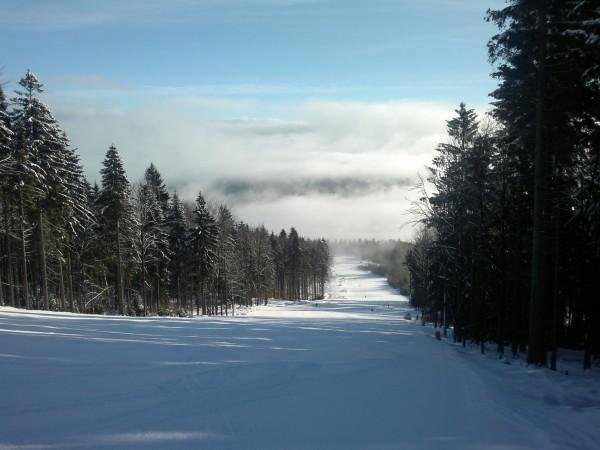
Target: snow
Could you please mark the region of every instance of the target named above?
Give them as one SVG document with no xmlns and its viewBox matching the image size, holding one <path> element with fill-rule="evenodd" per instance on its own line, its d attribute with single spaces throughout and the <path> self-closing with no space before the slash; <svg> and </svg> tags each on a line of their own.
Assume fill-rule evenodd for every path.
<svg viewBox="0 0 600 450">
<path fill-rule="evenodd" d="M 432 337 L 433 329 L 403 318 L 408 303 L 380 278 L 358 269 L 359 262 L 351 258 L 337 257 L 327 299 L 316 302 L 272 302 L 267 306 L 243 310 L 240 316 L 217 318 L 132 318 L 81 315 L 0 308 L 0 449 L 194 449 L 496 449 L 600 449 L 600 383 L 596 372 L 583 373 L 573 365 L 569 375 L 524 366 L 518 359 L 510 364 Z"/>
</svg>

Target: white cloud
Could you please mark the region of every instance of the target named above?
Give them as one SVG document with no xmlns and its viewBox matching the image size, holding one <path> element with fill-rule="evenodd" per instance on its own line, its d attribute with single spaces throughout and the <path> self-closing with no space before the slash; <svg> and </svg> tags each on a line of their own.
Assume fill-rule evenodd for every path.
<svg viewBox="0 0 600 450">
<path fill-rule="evenodd" d="M 341 198 L 333 196 L 289 197 L 266 203 L 256 203 L 239 205 L 233 209 L 238 216 L 251 223 L 263 223 L 269 228 L 276 230 L 294 226 L 303 234 L 315 237 L 336 238 L 372 238 L 385 239 L 390 238 L 410 240 L 414 234 L 413 218 L 408 212 L 414 196 L 412 192 L 406 189 L 397 189 L 389 192 L 381 192 L 359 198 Z"/>
<path fill-rule="evenodd" d="M 414 195 L 408 186 L 430 161 L 436 144 L 443 140 L 445 122 L 452 114 L 452 106 L 434 103 L 406 102 L 367 103 L 353 102 L 311 101 L 293 105 L 272 105 L 225 98 L 185 95 L 164 100 L 162 96 L 153 101 L 142 102 L 126 108 L 110 107 L 101 102 L 91 107 L 72 102 L 61 103 L 58 96 L 51 101 L 54 110 L 81 156 L 89 177 L 95 180 L 107 146 L 115 142 L 121 153 L 131 180 L 139 179 L 150 162 L 156 164 L 169 185 L 191 200 L 200 189 L 210 196 L 232 203 L 240 219 L 253 223 L 261 222 L 273 229 L 295 226 L 306 234 L 333 237 L 409 237 L 411 228 L 404 225 L 412 219 L 405 214 Z M 223 194 L 222 185 L 228 182 L 250 184 L 256 182 L 269 191 L 270 196 L 236 197 L 234 193 Z M 306 195 L 299 197 L 295 182 L 312 187 Z M 355 180 L 367 180 L 364 186 Z M 253 111 L 254 116 L 243 117 Z"/>
</svg>

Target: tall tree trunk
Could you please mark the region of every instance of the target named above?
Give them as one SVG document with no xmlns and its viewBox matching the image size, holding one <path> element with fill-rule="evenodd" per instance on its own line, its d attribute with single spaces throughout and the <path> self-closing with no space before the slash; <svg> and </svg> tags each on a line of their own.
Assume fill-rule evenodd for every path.
<svg viewBox="0 0 600 450">
<path fill-rule="evenodd" d="M 141 258 L 141 288 L 142 306 L 144 311 L 143 314 L 145 317 L 147 314 L 147 309 L 146 286 L 146 265 L 145 267 L 146 256 L 145 243 L 143 227 L 140 227 L 140 236 Z"/>
<path fill-rule="evenodd" d="M 180 277 L 179 272 L 176 276 L 176 286 L 177 304 L 179 309 L 183 308 L 182 307 L 181 294 L 180 280 Z"/>
<path fill-rule="evenodd" d="M 7 263 L 7 270 L 8 292 L 9 301 L 11 306 L 13 307 L 17 306 L 15 302 L 14 281 L 13 272 L 13 268 L 12 247 L 11 242 L 10 229 L 11 223 L 9 215 L 9 207 L 8 200 L 5 199 L 4 210 L 4 220 L 6 233 L 5 236 L 6 241 Z"/>
<path fill-rule="evenodd" d="M 200 283 L 201 303 L 202 315 L 206 315 L 207 313 L 207 308 L 205 296 L 205 284 L 204 277 L 202 277 Z"/>
<path fill-rule="evenodd" d="M 545 366 L 547 362 L 544 334 L 545 286 L 546 223 L 546 190 L 547 179 L 545 167 L 546 163 L 546 158 L 544 140 L 544 113 L 546 66 L 546 15 L 545 0 L 541 0 L 538 10 L 538 59 L 535 112 L 535 139 L 534 184 L 533 236 L 531 278 L 531 288 L 529 314 L 528 363 Z"/>
<path fill-rule="evenodd" d="M 143 315 L 146 316 L 147 314 L 147 308 L 146 287 L 146 271 L 144 259 L 146 259 L 142 255 L 141 280 L 142 288 L 141 286 L 142 303 L 144 312 Z"/>
<path fill-rule="evenodd" d="M 229 314 L 229 304 L 228 293 L 227 284 L 228 286 L 227 279 L 227 275 L 225 270 L 222 272 L 224 273 L 223 278 L 223 287 L 222 285 L 223 293 L 223 301 L 225 304 L 225 313 L 227 317 Z"/>
<path fill-rule="evenodd" d="M 50 310 L 49 300 L 48 283 L 47 274 L 46 251 L 45 239 L 44 232 L 44 219 L 43 210 L 40 208 L 38 211 L 39 244 L 40 258 L 40 271 L 42 290 L 42 296 L 44 304 L 44 310 Z"/>
<path fill-rule="evenodd" d="M 15 300 L 14 278 L 12 262 L 12 254 L 10 242 L 10 237 L 8 240 L 7 255 L 7 259 L 8 263 L 7 268 L 8 292 L 10 306 L 15 307 L 17 306 Z"/>
<path fill-rule="evenodd" d="M 74 300 L 75 292 L 74 294 L 73 275 L 73 271 L 71 253 L 70 249 L 67 249 L 67 262 L 68 274 L 69 296 L 69 310 L 74 313 Z"/>
<path fill-rule="evenodd" d="M 557 370 L 557 365 L 558 339 L 559 323 L 560 319 L 558 302 L 559 290 L 559 274 L 560 252 L 560 217 L 559 208 L 557 207 L 554 230 L 554 260 L 553 283 L 553 304 L 552 327 L 552 338 L 551 367 L 552 370 Z"/>
<path fill-rule="evenodd" d="M 233 291 L 231 297 L 231 302 L 232 316 L 235 316 L 235 297 Z"/>
<path fill-rule="evenodd" d="M 592 335 L 592 331 L 593 327 L 591 318 L 587 317 L 585 322 L 584 337 L 584 351 L 583 364 L 584 370 L 591 369 L 592 365 L 592 341 L 593 343 Z"/>
<path fill-rule="evenodd" d="M 117 266 L 116 275 L 117 287 L 117 302 L 120 309 L 121 314 L 124 315 L 127 313 L 125 304 L 124 293 L 123 279 L 122 266 L 122 261 L 120 231 L 120 222 L 118 219 L 116 222 L 116 229 L 117 251 Z"/>
<path fill-rule="evenodd" d="M 501 208 L 500 235 L 501 241 L 500 245 L 501 251 L 500 265 L 501 275 L 500 279 L 501 285 L 501 289 L 498 306 L 497 335 L 497 352 L 502 358 L 504 354 L 505 338 L 505 325 L 507 298 L 507 259 L 508 247 L 506 241 L 506 184 L 504 176 L 504 172 L 502 172 L 502 193 L 500 202 Z M 505 171 L 503 167 L 501 171 Z"/>
<path fill-rule="evenodd" d="M 0 305 L 4 306 L 5 304 L 4 293 L 4 289 L 2 285 L 3 284 L 2 279 L 2 273 L 0 270 Z"/>
<path fill-rule="evenodd" d="M 26 238 L 25 223 L 24 202 L 22 188 L 19 188 L 19 199 L 20 221 L 21 246 L 22 266 L 23 298 L 25 305 L 25 309 L 30 309 L 29 286 L 28 280 L 27 263 Z"/>
<path fill-rule="evenodd" d="M 157 310 L 161 311 L 160 310 L 162 305 L 161 306 L 161 301 L 160 288 L 161 290 L 160 283 L 160 268 L 158 260 L 155 265 L 156 277 L 156 292 Z"/>
<path fill-rule="evenodd" d="M 64 311 L 66 303 L 65 294 L 65 286 L 64 279 L 63 264 L 62 260 L 59 260 L 59 272 L 60 284 L 59 289 L 60 305 L 60 309 Z"/>
</svg>

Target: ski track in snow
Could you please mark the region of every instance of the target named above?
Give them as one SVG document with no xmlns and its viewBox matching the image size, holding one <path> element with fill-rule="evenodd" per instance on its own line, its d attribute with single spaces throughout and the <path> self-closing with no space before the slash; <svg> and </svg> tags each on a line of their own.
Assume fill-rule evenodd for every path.
<svg viewBox="0 0 600 450">
<path fill-rule="evenodd" d="M 313 449 L 494 449 L 600 449 L 600 379 L 594 371 L 583 373 L 572 364 L 569 376 L 544 369 L 528 368 L 519 360 L 504 365 L 491 354 L 483 358 L 473 349 L 434 340 L 432 328 L 402 319 L 409 308 L 405 299 L 388 286 L 383 278 L 359 270 L 357 259 L 337 256 L 327 299 L 316 302 L 275 302 L 248 310 L 235 317 L 169 318 L 130 318 L 80 315 L 0 308 L 0 450 L 87 449 Z"/>
</svg>

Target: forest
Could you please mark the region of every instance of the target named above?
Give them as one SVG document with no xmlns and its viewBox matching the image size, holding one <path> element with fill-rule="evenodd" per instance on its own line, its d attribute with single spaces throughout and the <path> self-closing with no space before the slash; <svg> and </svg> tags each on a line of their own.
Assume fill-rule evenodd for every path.
<svg viewBox="0 0 600 450">
<path fill-rule="evenodd" d="M 488 118 L 461 104 L 447 124 L 447 141 L 439 144 L 427 174 L 419 185 L 421 200 L 414 205 L 423 227 L 406 259 L 411 277 L 411 302 L 445 330 L 452 326 L 455 342 L 474 341 L 485 352 L 487 343 L 493 342 L 498 354 L 527 352 L 527 362 L 556 369 L 558 347 L 583 350 L 583 366 L 589 369 L 600 355 L 600 304 L 598 290 L 600 271 L 600 18 L 597 2 L 563 1 L 514 1 L 502 9 L 488 12 L 487 20 L 497 25 L 498 31 L 488 43 L 489 56 L 499 86 L 490 94 L 494 102 Z"/>
<path fill-rule="evenodd" d="M 181 199 L 176 192 L 170 193 L 158 169 L 150 163 L 142 180 L 133 184 L 128 180 L 117 147 L 111 144 L 100 169 L 101 185 L 88 183 L 78 156 L 58 122 L 40 98 L 43 86 L 29 69 L 19 82 L 20 88 L 9 103 L 0 85 L 0 201 L 1 215 L 0 304 L 23 308 L 91 313 L 117 313 L 125 315 L 145 315 L 234 314 L 236 305 L 265 304 L 269 298 L 290 299 L 314 299 L 323 297 L 330 264 L 328 244 L 325 239 L 305 239 L 293 228 L 275 235 L 263 226 L 252 226 L 237 220 L 226 205 L 211 204 L 199 193 L 194 203 Z"/>
</svg>

